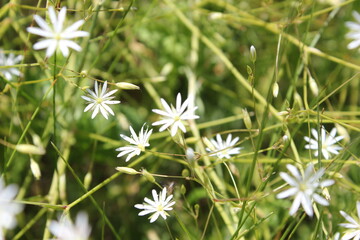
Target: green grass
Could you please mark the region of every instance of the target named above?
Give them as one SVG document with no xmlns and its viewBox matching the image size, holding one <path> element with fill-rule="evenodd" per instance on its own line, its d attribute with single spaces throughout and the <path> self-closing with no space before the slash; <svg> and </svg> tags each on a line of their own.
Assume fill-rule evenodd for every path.
<svg viewBox="0 0 360 240">
<path fill-rule="evenodd" d="M 352 0 L 332 5 L 318 1 L 250 1 L 211 0 L 189 1 L 160 0 L 146 1 L 40 1 L 15 1 L 0 3 L 0 46 L 5 52 L 24 56 L 23 61 L 16 66 L 23 75 L 10 81 L 0 74 L 0 170 L 7 184 L 15 183 L 21 188 L 16 199 L 25 203 L 25 209 L 18 217 L 17 228 L 6 232 L 7 239 L 48 239 L 52 237 L 45 224 L 68 211 L 73 221 L 78 211 L 87 211 L 92 228 L 91 239 L 331 239 L 335 233 L 345 231 L 337 224 L 345 222 L 339 211 L 356 216 L 355 206 L 360 194 L 359 156 L 360 134 L 359 51 L 347 49 L 345 21 L 355 21 L 350 14 L 360 6 L 359 2 Z M 318 214 L 311 218 L 306 215 L 301 207 L 293 217 L 288 214 L 293 198 L 279 200 L 275 196 L 286 187 L 278 172 L 287 172 L 285 165 L 289 163 L 305 169 L 309 161 L 326 168 L 325 179 L 334 179 L 337 183 L 326 189 L 331 197 L 330 206 L 326 207 L 317 204 Z M 35 51 L 32 46 L 40 38 L 27 32 L 26 27 L 38 25 L 33 21 L 33 13 L 45 18 L 46 6 L 68 6 L 66 27 L 80 19 L 87 20 L 81 29 L 90 32 L 90 37 L 74 40 L 83 47 L 81 52 L 71 51 L 70 56 L 64 59 L 60 52 L 46 60 L 44 50 Z M 196 114 L 201 117 L 194 121 L 189 121 L 186 134 L 172 138 L 168 131 L 161 132 L 150 124 L 160 119 L 151 109 L 162 109 L 160 97 L 173 104 L 179 91 L 185 99 L 189 94 L 195 96 Z M 91 112 L 84 113 L 85 102 L 81 97 L 87 88 L 93 89 L 94 81 L 108 81 L 111 89 L 118 89 L 114 83 L 126 82 L 138 85 L 140 90 L 119 90 L 115 96 L 122 104 L 111 106 L 116 114 L 107 120 L 100 115 L 91 120 Z M 350 139 L 341 141 L 342 151 L 328 160 L 314 157 L 313 151 L 306 150 L 304 136 L 310 136 L 310 128 L 318 129 L 323 124 L 328 132 L 334 127 L 349 134 Z M 146 197 L 151 198 L 151 190 L 172 185 L 175 204 L 166 222 L 161 218 L 151 225 L 146 217 L 138 216 L 139 210 L 133 207 Z M 129 135 L 129 125 L 138 132 L 144 123 L 154 129 L 148 148 L 140 155 L 125 163 L 125 157 L 117 158 L 115 149 L 128 144 L 119 135 Z M 229 159 L 217 159 L 206 152 L 203 137 L 213 138 L 218 132 L 225 138 L 228 133 L 240 138 L 241 153 Z M 32 155 L 16 151 L 15 146 L 19 144 L 33 144 L 33 134 L 39 135 L 46 152 L 42 155 Z M 30 169 L 30 158 L 37 162 L 41 171 L 41 179 L 36 179 Z M 142 173 L 137 175 L 128 175 L 114 170 L 119 166 L 132 168 Z M 243 112 L 246 107 L 251 117 L 251 130 L 245 126 Z M 186 159 L 186 147 L 193 148 L 197 154 L 194 160 Z M 250 56 L 250 45 L 256 46 L 257 60 L 252 63 Z M 273 97 L 273 86 L 276 82 L 279 86 L 278 97 Z M 318 89 L 318 96 L 309 83 L 312 77 Z M 156 182 L 144 174 L 144 168 Z M 285 134 L 289 137 L 289 141 L 282 141 Z"/>
</svg>

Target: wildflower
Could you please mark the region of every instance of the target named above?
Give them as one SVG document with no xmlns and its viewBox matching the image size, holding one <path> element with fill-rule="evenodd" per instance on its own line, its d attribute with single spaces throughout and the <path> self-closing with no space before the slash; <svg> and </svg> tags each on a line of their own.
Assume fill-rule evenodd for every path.
<svg viewBox="0 0 360 240">
<path fill-rule="evenodd" d="M 171 136 L 175 136 L 179 127 L 185 134 L 186 129 L 183 123 L 183 120 L 197 119 L 200 116 L 195 115 L 194 111 L 198 108 L 196 107 L 189 108 L 189 104 L 192 98 L 188 98 L 181 104 L 181 95 L 182 94 L 178 93 L 176 101 L 176 109 L 173 105 L 169 106 L 165 100 L 161 98 L 161 102 L 166 111 L 155 109 L 151 110 L 158 114 L 163 116 L 164 119 L 153 123 L 152 125 L 155 126 L 160 125 L 164 125 L 158 130 L 161 132 L 165 130 L 166 128 L 171 127 Z"/>
<path fill-rule="evenodd" d="M 360 15 L 357 11 L 353 11 L 352 14 L 356 21 L 357 22 L 353 22 L 349 21 L 344 24 L 349 28 L 350 32 L 346 35 L 346 37 L 353 40 L 347 46 L 348 49 L 354 49 L 360 46 Z"/>
<path fill-rule="evenodd" d="M 79 214 L 78 212 L 75 223 L 74 225 L 69 218 L 70 217 L 63 217 L 58 221 L 51 221 L 49 228 L 50 232 L 59 240 L 87 240 L 89 237 L 91 231 L 91 227 L 89 225 L 88 220 L 88 216 L 85 212 L 80 212 Z"/>
<path fill-rule="evenodd" d="M 291 196 L 296 196 L 290 209 L 290 215 L 294 215 L 297 211 L 301 203 L 303 208 L 307 215 L 312 217 L 313 213 L 312 202 L 314 201 L 322 205 L 327 206 L 329 205 L 328 201 L 317 193 L 323 187 L 327 187 L 334 184 L 334 180 L 325 180 L 320 182 L 319 180 L 325 172 L 324 168 L 319 169 L 317 172 L 313 172 L 313 164 L 309 164 L 309 165 L 306 169 L 304 174 L 300 174 L 299 170 L 294 166 L 290 164 L 285 165 L 292 175 L 292 176 L 284 172 L 280 172 L 281 178 L 288 183 L 292 187 L 278 194 L 277 198 L 281 199 L 290 197 Z"/>
<path fill-rule="evenodd" d="M 175 201 L 170 201 L 173 197 L 173 195 L 172 194 L 167 197 L 166 198 L 167 191 L 166 187 L 161 191 L 159 192 L 159 196 L 155 189 L 152 190 L 152 193 L 154 201 L 147 198 L 143 199 L 146 203 L 141 204 L 137 204 L 136 203 L 135 208 L 142 209 L 144 210 L 139 213 L 139 216 L 143 216 L 148 214 L 152 214 L 149 218 L 151 223 L 157 220 L 157 218 L 161 215 L 163 219 L 166 219 L 169 214 L 165 211 L 169 211 L 173 209 L 172 207 L 175 203 Z"/>
<path fill-rule="evenodd" d="M 131 144 L 135 145 L 133 146 L 128 146 L 117 148 L 116 151 L 120 151 L 120 153 L 116 156 L 119 157 L 129 154 L 125 161 L 129 161 L 130 159 L 136 155 L 140 155 L 140 153 L 146 149 L 144 148 L 150 146 L 149 141 L 148 143 L 149 138 L 152 133 L 152 129 L 150 130 L 146 129 L 144 132 L 144 126 L 143 126 L 140 131 L 138 136 L 130 125 L 131 138 L 122 134 L 119 135 L 125 140 Z"/>
<path fill-rule="evenodd" d="M 77 51 L 81 51 L 81 47 L 76 43 L 70 39 L 81 37 L 85 37 L 89 36 L 89 33 L 84 31 L 77 31 L 77 29 L 83 25 L 85 21 L 84 20 L 80 20 L 76 22 L 64 30 L 63 29 L 63 25 L 65 21 L 67 8 L 63 7 L 57 16 L 54 9 L 51 5 L 48 9 L 48 11 L 52 26 L 49 26 L 44 19 L 37 15 L 34 15 L 34 19 L 41 28 L 33 27 L 28 27 L 27 30 L 28 32 L 44 37 L 45 39 L 39 41 L 32 47 L 36 50 L 43 49 L 47 48 L 46 54 L 47 58 L 53 55 L 57 48 L 59 48 L 65 58 L 69 55 L 69 47 Z"/>
<path fill-rule="evenodd" d="M 335 144 L 344 138 L 343 136 L 337 136 L 336 138 L 336 131 L 337 133 L 336 127 L 332 129 L 329 135 L 328 136 L 326 132 L 325 129 L 322 125 L 321 128 L 321 135 L 320 139 L 321 143 L 321 149 L 322 155 L 326 158 L 324 159 L 329 159 L 332 153 L 336 155 L 340 153 L 338 151 L 342 149 L 343 148 Z M 316 150 L 313 155 L 317 158 L 319 149 L 318 142 L 319 138 L 318 137 L 318 133 L 315 129 L 311 129 L 311 132 L 315 139 L 312 139 L 306 136 L 304 138 L 309 144 L 305 145 L 305 148 L 308 149 Z"/>
<path fill-rule="evenodd" d="M 113 111 L 107 104 L 118 104 L 121 102 L 116 100 L 110 100 L 114 98 L 113 94 L 117 91 L 117 89 L 107 92 L 107 81 L 105 81 L 103 86 L 98 86 L 98 84 L 96 80 L 95 82 L 95 92 L 91 90 L 87 89 L 86 88 L 87 92 L 91 95 L 87 96 L 81 96 L 84 100 L 88 101 L 88 106 L 84 109 L 84 113 L 91 109 L 93 113 L 91 117 L 93 119 L 99 112 L 100 111 L 103 116 L 107 119 L 108 119 L 108 113 L 109 113 L 114 116 L 114 112 Z"/>
<path fill-rule="evenodd" d="M 356 220 L 343 211 L 340 211 L 340 214 L 350 223 L 344 223 L 338 224 L 341 226 L 345 228 L 349 228 L 345 232 L 341 239 L 347 240 L 351 239 L 355 239 L 356 240 L 360 239 L 360 204 L 359 200 L 356 204 L 357 206 L 357 210 L 358 218 L 356 218 Z"/>
<path fill-rule="evenodd" d="M 10 53 L 7 57 L 6 54 L 2 51 L 4 50 L 0 49 L 0 66 L 10 66 L 15 65 L 20 62 L 23 58 L 23 56 L 21 55 L 16 56 L 12 53 Z M 9 81 L 13 79 L 13 76 L 21 76 L 21 72 L 16 68 L 0 68 L 0 71 L 4 76 Z"/>
<path fill-rule="evenodd" d="M 13 202 L 14 199 L 18 192 L 18 187 L 14 184 L 13 184 L 6 186 L 2 177 L 0 177 L 0 239 L 4 239 L 3 233 L 3 229 L 13 229 L 16 225 L 17 224 L 16 220 L 15 215 L 21 212 L 23 208 L 23 205 L 18 203 Z"/>
<path fill-rule="evenodd" d="M 223 158 L 227 158 L 228 159 L 232 157 L 229 155 L 235 155 L 240 153 L 240 149 L 243 149 L 240 147 L 232 147 L 239 141 L 239 137 L 232 139 L 232 134 L 229 134 L 226 139 L 226 141 L 223 141 L 220 134 L 216 134 L 216 142 L 213 138 L 209 141 L 205 141 L 205 143 L 209 147 L 205 149 L 210 152 L 216 152 L 210 155 L 211 156 L 216 156 L 221 159 Z"/>
</svg>

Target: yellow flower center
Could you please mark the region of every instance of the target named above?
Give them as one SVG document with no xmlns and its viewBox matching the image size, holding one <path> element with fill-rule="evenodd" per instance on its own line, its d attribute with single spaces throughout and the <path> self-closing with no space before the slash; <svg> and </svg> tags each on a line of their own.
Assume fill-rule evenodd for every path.
<svg viewBox="0 0 360 240">
<path fill-rule="evenodd" d="M 146 150 L 145 149 L 145 148 L 142 144 L 138 144 L 137 147 L 142 151 Z"/>
<path fill-rule="evenodd" d="M 54 38 L 59 41 L 60 39 L 61 41 L 61 35 L 57 33 L 58 34 L 55 34 Z"/>
</svg>

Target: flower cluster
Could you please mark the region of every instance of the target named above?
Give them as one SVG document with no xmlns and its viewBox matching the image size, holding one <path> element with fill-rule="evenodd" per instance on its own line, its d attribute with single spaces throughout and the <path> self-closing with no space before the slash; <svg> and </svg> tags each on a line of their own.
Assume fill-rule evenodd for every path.
<svg viewBox="0 0 360 240">
<path fill-rule="evenodd" d="M 279 175 L 290 187 L 276 195 L 277 199 L 294 198 L 289 211 L 289 215 L 295 215 L 301 206 L 306 214 L 311 217 L 314 215 L 314 205 L 319 204 L 325 206 L 329 206 L 329 200 L 323 196 L 323 190 L 336 182 L 331 179 L 321 179 L 325 173 L 325 168 L 321 168 L 316 171 L 313 164 L 309 164 L 304 170 L 288 163 L 286 167 L 290 173 L 280 172 Z M 34 15 L 34 20 L 39 27 L 28 27 L 27 32 L 43 37 L 32 46 L 34 50 L 46 49 L 45 58 L 53 56 L 58 49 L 65 58 L 71 54 L 69 48 L 79 52 L 83 49 L 73 39 L 90 36 L 88 32 L 79 30 L 86 21 L 80 20 L 65 28 L 67 7 L 62 7 L 58 13 L 51 5 L 48 9 L 50 24 L 38 15 Z M 153 113 L 160 115 L 160 120 L 153 122 L 151 126 L 159 126 L 159 133 L 168 130 L 171 136 L 184 136 L 191 121 L 201 118 L 195 113 L 198 107 L 194 106 L 195 96 L 189 96 L 184 99 L 179 92 L 176 96 L 175 106 L 160 98 L 162 109 L 152 109 Z M 108 121 L 110 115 L 115 116 L 115 112 L 109 105 L 121 104 L 119 100 L 115 100 L 115 94 L 118 90 L 108 90 L 108 82 L 104 81 L 102 85 L 96 80 L 94 84 L 94 90 L 87 89 L 86 95 L 80 97 L 86 101 L 84 112 L 92 111 L 91 119 L 95 118 L 99 113 Z M 338 135 L 335 127 L 328 134 L 322 125 L 319 130 L 311 129 L 312 138 L 305 135 L 304 139 L 307 143 L 304 148 L 313 151 L 315 157 L 324 157 L 327 161 L 334 155 L 338 155 L 343 148 L 337 144 L 345 137 Z M 61 217 L 58 221 L 52 221 L 49 226 L 50 232 L 58 239 L 64 240 L 77 239 L 89 239 L 91 230 L 87 213 L 79 212 L 74 224 L 68 216 Z M 153 200 L 145 197 L 143 203 L 134 205 L 134 207 L 141 210 L 139 216 L 149 215 L 150 223 L 154 222 L 161 216 L 165 221 L 176 202 L 173 196 L 165 186 L 159 193 L 154 188 L 151 192 Z M 0 239 L 4 239 L 3 233 L 4 229 L 13 229 L 17 224 L 15 216 L 23 210 L 22 205 L 13 201 L 18 191 L 16 185 L 10 185 L 6 187 L 2 178 L 0 178 Z M 115 149 L 118 158 L 126 156 L 125 163 L 144 152 L 150 145 L 150 139 L 154 129 L 145 128 L 145 123 L 137 134 L 133 127 L 129 125 L 130 137 L 120 133 L 120 137 L 128 144 Z M 214 139 L 204 138 L 206 149 L 210 156 L 230 162 L 232 157 L 238 155 L 243 148 L 238 146 L 240 138 L 229 134 L 223 139 L 221 135 L 217 134 Z M 0 68 L 1 74 L 10 81 L 15 76 L 21 76 L 20 70 L 12 67 L 23 59 L 22 55 L 16 56 L 11 53 L 7 56 L 0 49 L 0 66 L 9 66 L 9 68 Z M 348 229 L 342 239 L 360 239 L 360 202 L 357 202 L 358 219 L 355 219 L 343 211 L 339 212 L 349 223 L 340 223 L 340 226 Z M 346 26 L 351 30 L 346 36 L 352 40 L 348 46 L 349 50 L 360 46 L 360 14 L 353 11 L 353 15 L 357 22 L 347 22 Z M 186 146 L 187 151 L 186 155 L 188 160 L 194 160 L 195 153 L 191 148 Z M 252 63 L 256 63 L 256 51 L 252 45 L 250 51 Z M 29 146 L 18 144 L 15 148 L 18 152 L 29 150 Z M 250 115 L 245 111 L 247 118 L 245 122 L 247 129 L 252 129 Z M 134 84 L 117 84 L 125 89 L 138 89 Z M 273 89 L 274 97 L 278 95 L 279 87 L 276 82 Z M 132 174 L 139 174 L 140 172 L 122 168 Z M 41 148 L 40 155 L 45 154 L 45 149 Z"/>
</svg>

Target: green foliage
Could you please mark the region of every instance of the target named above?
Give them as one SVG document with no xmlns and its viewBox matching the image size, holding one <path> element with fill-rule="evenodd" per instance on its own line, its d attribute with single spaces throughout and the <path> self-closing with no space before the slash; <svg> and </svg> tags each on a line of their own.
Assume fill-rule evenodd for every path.
<svg viewBox="0 0 360 240">
<path fill-rule="evenodd" d="M 19 216 L 16 229 L 5 232 L 9 239 L 48 239 L 52 237 L 46 227 L 47 223 L 63 213 L 70 213 L 73 220 L 79 211 L 87 211 L 92 228 L 91 239 L 332 239 L 335 233 L 344 231 L 338 224 L 346 221 L 338 212 L 342 210 L 352 215 L 360 195 L 359 154 L 360 111 L 359 106 L 359 51 L 347 49 L 345 21 L 353 21 L 351 13 L 359 3 L 353 0 L 343 1 L 251 1 L 214 0 L 182 1 L 168 0 L 136 1 L 87 0 L 81 1 L 17 1 L 0 4 L 0 45 L 6 54 L 24 55 L 23 60 L 14 67 L 20 70 L 22 76 L 7 80 L 0 65 L 0 170 L 7 183 L 16 183 L 20 188 L 17 199 L 25 202 L 25 210 Z M 329 207 L 317 205 L 317 213 L 311 218 L 306 216 L 302 208 L 293 216 L 288 215 L 292 199 L 277 199 L 276 195 L 286 187 L 278 172 L 286 172 L 286 164 L 290 163 L 304 169 L 309 162 L 313 162 L 316 169 L 326 167 L 325 179 L 335 179 L 336 184 L 323 190 L 331 196 Z M 89 32 L 91 37 L 74 39 L 82 48 L 81 52 L 71 51 L 70 56 L 64 58 L 60 51 L 50 58 L 45 58 L 45 50 L 35 51 L 32 46 L 40 38 L 25 31 L 28 26 L 38 26 L 33 19 L 34 13 L 49 21 L 46 6 L 68 7 L 66 26 L 82 18 L 86 21 L 81 30 Z M 162 109 L 160 97 L 174 105 L 179 91 L 183 97 L 193 96 L 199 119 L 188 121 L 186 133 L 171 137 L 168 131 L 158 132 L 158 126 L 150 126 L 160 118 L 151 109 Z M 151 196 L 151 190 L 171 186 L 176 203 L 165 222 L 161 217 L 151 225 L 146 217 L 137 216 L 140 211 L 133 206 Z M 92 89 L 95 81 L 102 83 L 107 80 L 110 89 L 118 89 L 115 100 L 121 100 L 121 104 L 110 106 L 116 114 L 107 120 L 100 114 L 91 120 L 92 110 L 84 113 L 86 88 Z M 320 129 L 322 124 L 328 132 L 336 126 L 339 134 L 351 137 L 338 143 L 344 149 L 330 159 L 315 158 L 312 150 L 306 150 L 304 136 L 312 137 L 310 128 Z M 155 130 L 145 151 L 125 163 L 125 157 L 117 158 L 116 148 L 129 145 L 119 135 L 130 136 L 129 125 L 138 132 L 144 123 Z M 218 133 L 241 138 L 235 147 L 242 147 L 240 154 L 220 159 L 205 150 L 206 141 L 201 137 L 213 138 Z M 39 136 L 46 153 L 42 155 L 27 154 L 14 150 L 18 144 L 34 144 L 33 135 Z M 30 157 L 37 163 L 41 171 L 41 177 L 37 180 L 30 168 Z M 133 168 L 141 174 L 129 175 L 115 171 L 117 166 Z M 140 90 L 119 89 L 115 83 L 126 82 L 139 86 Z M 246 107 L 252 123 L 245 126 L 243 115 Z M 196 152 L 192 160 L 185 153 L 190 146 Z M 278 97 L 272 95 L 275 82 L 279 85 Z M 256 58 L 251 58 L 250 45 L 256 47 Z"/>
</svg>

